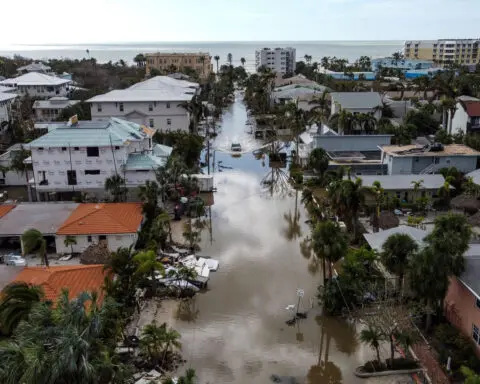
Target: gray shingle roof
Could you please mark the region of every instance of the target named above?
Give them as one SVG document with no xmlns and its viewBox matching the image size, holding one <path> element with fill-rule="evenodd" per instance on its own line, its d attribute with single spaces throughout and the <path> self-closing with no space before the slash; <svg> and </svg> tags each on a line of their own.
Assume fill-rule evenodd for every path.
<svg viewBox="0 0 480 384">
<path fill-rule="evenodd" d="M 406 234 L 413 238 L 421 247 L 423 244 L 423 239 L 430 233 L 427 231 L 404 225 L 400 225 L 400 226 L 386 230 L 375 233 L 367 233 L 363 235 L 365 239 L 368 243 L 370 247 L 378 252 L 382 252 L 384 242 L 392 235 L 397 234 Z"/>
<path fill-rule="evenodd" d="M 480 169 L 475 170 L 465 175 L 466 179 L 467 178 L 471 177 L 472 179 L 475 184 L 480 185 Z"/>
<path fill-rule="evenodd" d="M 342 108 L 351 109 L 372 109 L 383 104 L 379 92 L 332 92 L 331 95 L 332 102 L 336 102 L 342 106 Z"/>
<path fill-rule="evenodd" d="M 379 181 L 384 190 L 413 190 L 413 186 L 412 182 L 423 180 L 423 185 L 421 189 L 434 190 L 438 190 L 444 183 L 444 177 L 439 174 L 429 175 L 431 174 L 421 175 L 415 175 L 410 175 L 362 175 L 357 177 L 362 179 L 362 185 L 366 187 L 371 187 L 375 181 Z"/>
</svg>

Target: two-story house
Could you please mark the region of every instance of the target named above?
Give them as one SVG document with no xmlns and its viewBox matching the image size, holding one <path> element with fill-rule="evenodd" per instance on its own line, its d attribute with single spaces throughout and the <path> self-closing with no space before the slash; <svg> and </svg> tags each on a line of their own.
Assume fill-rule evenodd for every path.
<svg viewBox="0 0 480 384">
<path fill-rule="evenodd" d="M 188 112 L 181 104 L 190 102 L 200 89 L 199 84 L 183 80 L 179 80 L 166 76 L 157 76 L 142 82 L 138 83 L 124 90 L 115 90 L 92 98 L 86 101 L 91 103 L 91 112 L 92 120 L 104 120 L 113 117 L 117 117 L 140 124 L 144 125 L 156 130 L 167 131 L 188 131 L 190 123 L 190 116 Z"/>
<path fill-rule="evenodd" d="M 33 164 L 34 177 L 30 181 L 30 185 L 34 188 L 40 201 L 50 200 L 52 196 L 56 200 L 69 199 L 81 192 L 93 194 L 102 200 L 106 195 L 104 190 L 105 180 L 113 175 L 117 174 L 124 178 L 126 187 L 132 189 L 144 184 L 148 180 L 155 180 L 155 170 L 166 163 L 169 153 L 163 146 L 152 146 L 153 130 L 138 124 L 116 118 L 102 121 L 79 121 L 75 123 L 68 122 L 61 125 L 57 123 L 47 134 L 25 145 L 26 148 L 31 150 L 31 157 L 25 161 Z"/>
<path fill-rule="evenodd" d="M 468 173 L 478 168 L 477 164 L 480 152 L 461 144 L 452 144 L 448 145 L 436 144 L 423 146 L 414 144 L 408 145 L 385 145 L 380 147 L 382 154 L 382 162 L 388 166 L 388 175 L 409 174 L 427 174 L 438 173 L 440 169 L 445 168 L 454 167 L 463 173 Z"/>
<path fill-rule="evenodd" d="M 26 171 L 25 173 L 19 172 L 11 169 L 13 163 L 16 156 L 19 156 L 22 149 L 22 144 L 17 143 L 10 147 L 4 152 L 0 156 L 0 186 L 27 186 L 29 178 L 31 178 L 32 174 L 31 171 Z"/>
<path fill-rule="evenodd" d="M 462 96 L 457 99 L 456 108 L 454 112 L 449 110 L 448 115 L 448 121 L 451 123 L 448 128 L 449 133 L 454 134 L 460 131 L 465 134 L 470 133 L 475 133 L 480 132 L 480 100 L 472 97 Z"/>
<path fill-rule="evenodd" d="M 23 75 L 13 78 L 6 79 L 0 82 L 0 86 L 11 87 L 17 88 L 17 93 L 21 96 L 25 96 L 27 95 L 33 98 L 38 98 L 47 99 L 56 96 L 68 96 L 70 89 L 69 87 L 72 82 L 71 80 L 48 75 L 46 74 L 35 72 L 30 72 Z"/>
<path fill-rule="evenodd" d="M 20 67 L 16 70 L 18 74 L 23 74 L 33 72 L 35 72 L 47 74 L 53 74 L 51 67 L 46 65 L 41 62 L 36 62 Z"/>
<path fill-rule="evenodd" d="M 7 123 L 11 121 L 12 115 L 12 104 L 14 103 L 18 96 L 16 93 L 10 92 L 10 89 L 14 90 L 13 88 L 9 88 L 0 86 L 0 129 Z"/>
<path fill-rule="evenodd" d="M 331 92 L 331 115 L 338 113 L 342 110 L 346 110 L 354 115 L 360 114 L 360 113 L 373 115 L 377 120 L 381 118 L 381 108 L 383 105 L 379 92 Z"/>
<path fill-rule="evenodd" d="M 47 100 L 36 100 L 34 103 L 32 108 L 34 113 L 34 117 L 36 122 L 46 122 L 55 121 L 61 114 L 63 110 L 67 108 L 75 105 L 81 102 L 78 100 L 70 100 L 66 97 L 57 96 L 51 98 Z"/>
</svg>

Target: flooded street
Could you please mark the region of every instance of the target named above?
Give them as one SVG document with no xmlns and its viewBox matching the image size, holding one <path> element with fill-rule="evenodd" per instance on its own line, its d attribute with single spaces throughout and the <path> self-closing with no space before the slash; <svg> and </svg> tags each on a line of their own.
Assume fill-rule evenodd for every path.
<svg viewBox="0 0 480 384">
<path fill-rule="evenodd" d="M 271 383 L 271 375 L 295 377 L 299 383 L 358 383 L 375 384 L 404 382 L 391 377 L 387 379 L 361 380 L 352 375 L 354 368 L 373 356 L 373 351 L 359 346 L 353 327 L 338 319 L 321 316 L 321 308 L 317 306 L 316 291 L 322 275 L 300 252 L 300 240 L 309 233 L 305 212 L 300 202 L 302 193 L 292 192 L 282 197 L 272 196 L 261 185 L 261 180 L 272 171 L 268 167 L 268 159 L 258 161 L 252 153 L 245 153 L 236 159 L 227 153 L 233 140 L 240 143 L 243 150 L 253 150 L 263 145 L 246 132 L 250 127 L 245 126 L 247 115 L 243 103 L 239 99 L 224 114 L 222 130 L 212 147 L 217 148 L 214 161 L 227 168 L 215 167 L 215 183 L 217 190 L 211 210 L 212 231 L 203 230 L 200 254 L 214 257 L 220 261 L 219 271 L 212 273 L 207 292 L 197 295 L 190 307 L 173 302 L 165 302 L 158 320 L 167 321 L 182 334 L 183 355 L 187 361 L 185 368 L 194 367 L 202 383 Z M 286 326 L 285 321 L 292 318 L 292 313 L 285 308 L 289 305 L 297 305 L 297 292 L 300 287 L 305 293 L 300 305 L 300 311 L 308 311 L 308 317 L 294 326 Z M 300 215 L 297 227 L 295 220 L 295 211 Z M 169 312 L 168 306 L 176 307 Z"/>
</svg>

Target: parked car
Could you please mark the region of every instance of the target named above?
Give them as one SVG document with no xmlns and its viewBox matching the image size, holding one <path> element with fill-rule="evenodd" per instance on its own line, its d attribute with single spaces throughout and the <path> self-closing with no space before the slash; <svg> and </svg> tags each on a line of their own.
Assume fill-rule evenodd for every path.
<svg viewBox="0 0 480 384">
<path fill-rule="evenodd" d="M 25 259 L 19 255 L 13 254 L 9 254 L 3 257 L 6 265 L 19 266 L 27 266 L 27 263 Z"/>
</svg>

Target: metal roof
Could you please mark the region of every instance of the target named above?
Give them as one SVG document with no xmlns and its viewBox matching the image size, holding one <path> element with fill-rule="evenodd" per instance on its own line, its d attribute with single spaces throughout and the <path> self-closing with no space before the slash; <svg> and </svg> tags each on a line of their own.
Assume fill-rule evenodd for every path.
<svg viewBox="0 0 480 384">
<path fill-rule="evenodd" d="M 70 100 L 67 98 L 52 98 L 48 100 L 36 100 L 33 105 L 33 109 L 63 109 L 76 104 L 80 103 L 80 100 Z"/>
<path fill-rule="evenodd" d="M 409 226 L 404 225 L 400 225 L 400 226 L 385 230 L 375 233 L 367 233 L 363 235 L 370 247 L 378 252 L 382 252 L 384 243 L 391 235 L 398 234 L 406 234 L 413 238 L 417 242 L 419 246 L 423 246 L 423 240 L 430 232 Z"/>
<path fill-rule="evenodd" d="M 71 80 L 64 79 L 36 72 L 32 72 L 13 78 L 5 79 L 7 80 L 0 81 L 0 85 L 28 86 L 28 85 L 51 86 L 64 84 L 71 83 Z"/>
<path fill-rule="evenodd" d="M 42 63 L 32 63 L 25 66 L 20 67 L 16 70 L 19 72 L 26 71 L 32 72 L 30 71 L 47 71 L 51 69 L 51 67 L 46 65 Z"/>
<path fill-rule="evenodd" d="M 164 89 L 165 87 L 184 88 L 194 89 L 199 88 L 199 84 L 194 82 L 178 79 L 168 76 L 156 76 L 142 82 L 137 83 L 133 85 L 128 88 L 130 90 L 155 90 Z"/>
<path fill-rule="evenodd" d="M 0 102 L 9 100 L 14 99 L 17 97 L 18 97 L 18 95 L 13 93 L 0 93 Z"/>
<path fill-rule="evenodd" d="M 173 148 L 165 145 L 160 144 L 156 144 L 155 146 L 154 144 L 153 151 L 154 155 L 162 157 L 169 157 L 171 154 L 173 150 Z"/>
<path fill-rule="evenodd" d="M 362 179 L 362 185 L 366 187 L 371 187 L 375 181 L 379 181 L 384 190 L 413 190 L 413 182 L 423 180 L 421 189 L 437 190 L 445 183 L 444 177 L 440 174 L 433 174 L 417 175 L 411 174 L 413 175 L 360 175 L 355 177 Z"/>
<path fill-rule="evenodd" d="M 114 90 L 105 94 L 95 96 L 87 101 L 91 103 L 106 102 L 130 102 L 171 101 L 191 101 L 194 95 L 193 93 L 185 93 L 185 88 L 167 88 L 169 89 L 153 90 L 133 90 L 129 89 L 119 90 Z"/>
<path fill-rule="evenodd" d="M 69 126 L 66 122 L 61 125 L 54 123 L 55 128 L 43 136 L 25 145 L 25 148 L 52 147 L 77 146 L 99 146 L 122 145 L 129 141 L 139 141 L 152 136 L 153 132 L 145 127 L 135 123 L 116 118 L 110 118 L 109 120 L 103 121 L 79 121 L 77 125 Z"/>
<path fill-rule="evenodd" d="M 465 269 L 459 278 L 460 281 L 478 298 L 480 298 L 480 244 L 470 244 L 469 249 L 464 256 L 465 258 Z"/>
<path fill-rule="evenodd" d="M 342 108 L 349 109 L 372 109 L 378 106 L 382 106 L 382 100 L 378 92 L 332 92 L 331 95 L 332 102 L 340 104 Z"/>
<path fill-rule="evenodd" d="M 129 170 L 133 171 L 138 170 L 153 170 L 165 165 L 167 161 L 166 157 L 161 157 L 146 153 L 130 153 L 125 166 L 125 170 L 129 171 Z"/>
<path fill-rule="evenodd" d="M 480 169 L 478 169 L 476 170 L 466 174 L 465 177 L 467 178 L 471 177 L 474 183 L 478 185 L 480 185 Z"/>
</svg>

